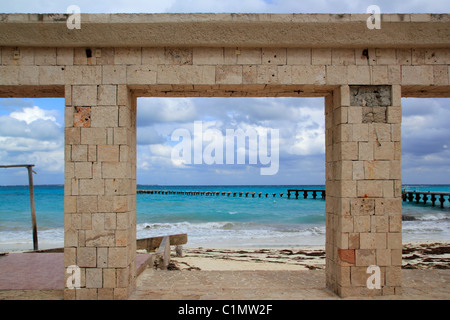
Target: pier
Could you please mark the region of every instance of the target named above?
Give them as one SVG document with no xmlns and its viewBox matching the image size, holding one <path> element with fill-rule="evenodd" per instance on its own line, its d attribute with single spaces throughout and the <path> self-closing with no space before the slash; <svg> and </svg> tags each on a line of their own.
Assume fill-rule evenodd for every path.
<svg viewBox="0 0 450 320">
<path fill-rule="evenodd" d="M 408 201 L 410 202 L 414 202 L 414 201 L 418 204 L 422 201 L 423 204 L 426 204 L 429 199 L 430 201 L 432 206 L 436 206 L 436 204 L 437 200 L 440 204 L 440 207 L 443 208 L 444 206 L 445 201 L 446 201 L 450 202 L 450 193 L 442 192 L 420 191 L 409 191 L 403 190 L 402 193 L 402 197 L 404 202 Z"/>
<path fill-rule="evenodd" d="M 176 190 L 137 190 L 136 192 L 139 194 L 149 194 L 172 195 L 177 195 L 200 196 L 218 196 L 239 197 L 264 198 L 273 198 L 278 197 L 282 198 L 285 194 L 284 192 L 276 193 L 249 192 L 214 191 L 198 191 Z M 299 199 L 300 192 L 305 200 L 308 196 L 308 194 L 311 194 L 313 199 L 316 199 L 320 195 L 320 199 L 325 199 L 325 190 L 316 190 L 294 189 L 288 189 L 286 194 L 288 199 L 290 199 L 291 195 L 295 194 L 295 199 Z"/>
</svg>

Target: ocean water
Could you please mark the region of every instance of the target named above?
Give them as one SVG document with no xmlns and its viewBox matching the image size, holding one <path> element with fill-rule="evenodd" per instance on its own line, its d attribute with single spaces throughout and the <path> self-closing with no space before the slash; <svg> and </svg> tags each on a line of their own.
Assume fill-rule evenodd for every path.
<svg viewBox="0 0 450 320">
<path fill-rule="evenodd" d="M 310 196 L 304 200 L 301 194 L 297 200 L 293 194 L 289 200 L 286 194 L 288 189 L 324 189 L 324 186 L 137 186 L 142 190 L 168 190 L 237 192 L 236 197 L 224 195 L 217 196 L 142 194 L 137 195 L 137 238 L 182 233 L 188 233 L 188 246 L 219 247 L 275 247 L 317 245 L 325 245 L 325 201 L 318 196 L 315 200 Z M 0 251 L 24 249 L 32 249 L 32 235 L 28 186 L 0 186 Z M 403 202 L 403 215 L 409 217 L 408 221 L 403 221 L 403 241 L 429 240 L 450 241 L 450 203 L 446 200 L 444 208 L 432 207 L 429 201 L 427 205 Z M 35 186 L 35 197 L 39 244 L 40 248 L 62 247 L 64 239 L 64 217 L 63 212 L 64 186 Z M 450 186 L 406 185 L 402 187 L 407 190 L 450 192 Z M 246 197 L 244 192 L 256 192 L 254 199 L 250 194 Z M 258 192 L 262 192 L 262 198 L 258 197 Z M 244 194 L 239 198 L 239 191 Z M 269 193 L 267 199 L 264 193 Z M 276 197 L 271 196 L 276 192 Z"/>
</svg>

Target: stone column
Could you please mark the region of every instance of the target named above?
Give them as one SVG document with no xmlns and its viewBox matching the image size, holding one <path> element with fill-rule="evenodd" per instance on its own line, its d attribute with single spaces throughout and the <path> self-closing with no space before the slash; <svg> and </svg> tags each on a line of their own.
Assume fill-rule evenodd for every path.
<svg viewBox="0 0 450 320">
<path fill-rule="evenodd" d="M 345 86 L 335 89 L 332 95 L 326 97 L 326 215 L 326 281 L 329 288 L 342 297 L 353 296 L 388 295 L 401 294 L 401 253 L 402 249 L 401 226 L 401 92 L 400 86 Z"/>
<path fill-rule="evenodd" d="M 81 276 L 80 288 L 71 289 L 66 286 L 64 294 L 65 299 L 126 299 L 135 287 L 136 229 L 136 100 L 125 85 L 66 85 L 65 134 L 65 241 L 64 257 L 66 272 L 69 266 L 77 266 Z M 66 273 L 66 279 L 71 275 Z"/>
</svg>

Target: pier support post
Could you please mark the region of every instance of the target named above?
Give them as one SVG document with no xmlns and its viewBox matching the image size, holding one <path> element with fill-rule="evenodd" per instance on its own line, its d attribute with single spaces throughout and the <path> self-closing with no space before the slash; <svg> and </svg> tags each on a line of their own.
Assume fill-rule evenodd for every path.
<svg viewBox="0 0 450 320">
<path fill-rule="evenodd" d="M 64 259 L 66 271 L 71 270 L 75 265 L 80 271 L 80 288 L 71 288 L 65 281 L 64 299 L 126 299 L 135 288 L 136 276 L 136 100 L 126 85 L 96 85 L 66 85 L 65 132 L 65 181 L 64 226 L 65 230 Z M 66 279 L 73 275 L 66 273 Z"/>
<path fill-rule="evenodd" d="M 326 97 L 326 212 L 326 281 L 329 288 L 342 297 L 355 296 L 390 295 L 401 293 L 401 254 L 402 248 L 401 225 L 401 147 L 400 143 L 401 109 L 401 97 L 400 86 L 351 86 L 343 85 L 336 89 L 332 95 Z"/>
</svg>

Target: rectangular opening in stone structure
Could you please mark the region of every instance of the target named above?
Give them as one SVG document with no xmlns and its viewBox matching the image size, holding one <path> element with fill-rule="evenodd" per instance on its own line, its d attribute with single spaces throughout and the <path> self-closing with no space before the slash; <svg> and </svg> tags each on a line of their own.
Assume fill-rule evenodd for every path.
<svg viewBox="0 0 450 320">
<path fill-rule="evenodd" d="M 241 268 L 302 270 L 309 268 L 325 268 L 325 200 L 322 192 L 325 188 L 325 122 L 323 98 L 262 97 L 197 97 L 187 98 L 167 97 L 163 98 L 138 98 L 137 107 L 137 238 L 187 233 L 186 257 L 194 254 L 188 250 L 200 247 L 213 249 L 208 253 L 202 250 L 204 255 L 215 256 L 215 264 L 204 266 L 204 260 L 199 260 L 199 268 Z M 302 246 L 313 246 L 320 259 L 312 261 L 294 249 Z M 179 268 L 188 268 L 184 263 L 184 258 L 173 258 Z M 233 260 L 249 260 L 241 265 L 233 266 Z M 230 260 L 220 259 L 225 249 L 228 253 Z M 271 255 L 272 263 L 260 263 Z"/>
<path fill-rule="evenodd" d="M 401 130 L 402 144 L 402 187 L 403 193 L 402 212 L 403 220 L 402 225 L 403 245 L 406 249 L 411 242 L 424 240 L 432 242 L 449 242 L 450 225 L 448 219 L 450 212 L 449 188 L 450 174 L 449 160 L 450 156 L 450 131 L 447 120 L 450 115 L 450 98 L 402 98 L 402 126 Z M 438 266 L 442 262 L 431 255 L 427 261 L 417 261 L 425 267 L 432 265 Z M 411 264 L 409 259 L 405 258 L 404 265 Z M 416 252 L 409 251 L 411 256 Z"/>
<path fill-rule="evenodd" d="M 0 98 L 0 165 L 13 165 L 32 164 L 34 192 L 38 245 L 38 249 L 60 248 L 64 247 L 64 99 L 58 98 L 26 97 L 26 89 L 22 97 L 8 98 Z M 33 250 L 32 221 L 30 215 L 29 177 L 26 168 L 9 168 L 0 170 L 0 251 Z"/>
</svg>

